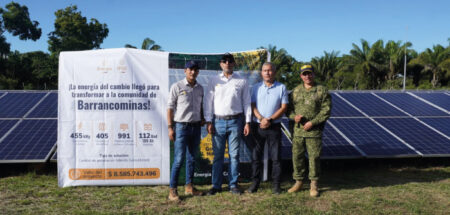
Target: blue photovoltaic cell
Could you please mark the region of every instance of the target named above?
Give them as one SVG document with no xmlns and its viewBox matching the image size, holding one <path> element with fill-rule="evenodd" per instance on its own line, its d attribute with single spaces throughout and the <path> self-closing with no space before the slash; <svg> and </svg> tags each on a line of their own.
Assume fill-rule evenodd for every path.
<svg viewBox="0 0 450 215">
<path fill-rule="evenodd" d="M 331 93 L 332 101 L 331 117 L 346 117 L 363 116 L 361 113 L 352 107 L 340 98 L 333 93 Z"/>
<path fill-rule="evenodd" d="M 450 95 L 445 93 L 428 93 L 422 92 L 424 93 L 414 92 L 414 94 L 436 105 L 440 107 L 446 109 L 444 110 L 450 111 Z"/>
<path fill-rule="evenodd" d="M 360 149 L 365 152 L 368 157 L 381 157 L 404 156 L 409 156 L 418 155 L 414 151 L 398 140 L 380 127 L 369 119 L 365 118 L 338 118 L 340 119 L 335 118 L 328 120 L 332 123 L 346 136 Z"/>
<path fill-rule="evenodd" d="M 420 118 L 420 120 L 424 122 L 434 128 L 448 136 L 450 136 L 450 117 L 444 117 L 440 118 Z"/>
<path fill-rule="evenodd" d="M 37 104 L 40 100 L 46 93 L 9 93 L 0 99 L 0 118 L 19 118 L 24 116 L 33 106 Z"/>
<path fill-rule="evenodd" d="M 18 121 L 19 120 L 0 120 L 0 139 L 15 125 Z"/>
<path fill-rule="evenodd" d="M 323 135 L 323 144 L 321 158 L 329 159 L 330 158 L 351 158 L 362 157 L 362 155 L 352 146 L 341 136 L 330 126 L 326 124 Z M 282 144 L 281 148 L 282 154 L 282 159 L 292 159 L 292 145 L 290 141 L 282 131 L 282 139 L 281 137 Z"/>
<path fill-rule="evenodd" d="M 50 93 L 31 113 L 26 117 L 29 118 L 56 118 L 57 116 L 58 98 L 58 94 L 56 93 Z"/>
<path fill-rule="evenodd" d="M 2 142 L 0 145 L 0 161 L 4 161 L 6 160 L 10 161 L 17 160 L 15 161 L 28 160 L 45 160 L 56 143 L 57 135 L 57 120 L 23 120 Z"/>
<path fill-rule="evenodd" d="M 361 110 L 370 116 L 407 116 L 405 114 L 383 101 L 373 95 L 369 93 L 337 93 Z"/>
<path fill-rule="evenodd" d="M 375 93 L 379 96 L 408 113 L 414 116 L 447 116 L 448 114 L 410 95 L 405 93 Z"/>
<path fill-rule="evenodd" d="M 324 130 L 323 135 L 323 144 L 321 157 L 326 158 L 353 157 L 362 157 L 362 154 L 360 153 L 351 145 L 340 135 L 327 123 Z"/>
<path fill-rule="evenodd" d="M 450 155 L 450 140 L 439 134 L 430 129 L 419 122 L 411 118 L 397 118 L 393 119 L 387 118 L 380 118 L 375 120 L 382 124 L 417 150 L 426 156 L 427 155 Z"/>
</svg>

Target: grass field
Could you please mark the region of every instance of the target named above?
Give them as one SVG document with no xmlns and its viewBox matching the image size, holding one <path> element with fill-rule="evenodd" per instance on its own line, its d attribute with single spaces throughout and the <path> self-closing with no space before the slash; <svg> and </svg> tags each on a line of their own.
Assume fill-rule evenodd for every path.
<svg viewBox="0 0 450 215">
<path fill-rule="evenodd" d="M 33 172 L 16 174 L 16 176 L 4 176 L 0 178 L 0 214 L 222 214 L 372 214 L 450 214 L 450 167 L 446 165 L 427 167 L 389 167 L 381 165 L 365 167 L 361 166 L 343 166 L 324 169 L 320 186 L 321 195 L 318 199 L 309 197 L 309 186 L 305 186 L 301 192 L 293 194 L 285 193 L 293 183 L 286 174 L 282 187 L 285 192 L 278 196 L 271 194 L 271 182 L 262 183 L 262 188 L 255 194 L 244 194 L 240 196 L 233 195 L 228 192 L 223 192 L 215 196 L 191 197 L 181 196 L 183 200 L 179 204 L 167 201 L 169 186 L 134 186 L 112 187 L 80 187 L 58 188 L 57 179 L 55 172 L 37 174 Z M 203 185 L 197 187 L 205 191 L 209 189 L 210 185 Z M 250 185 L 244 182 L 240 188 L 245 189 Z M 184 194 L 184 188 L 179 186 L 179 193 Z"/>
</svg>

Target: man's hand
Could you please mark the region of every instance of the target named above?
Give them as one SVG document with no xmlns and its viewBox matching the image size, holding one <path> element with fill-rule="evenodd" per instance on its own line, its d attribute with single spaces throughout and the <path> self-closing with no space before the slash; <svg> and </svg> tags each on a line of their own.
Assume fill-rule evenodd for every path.
<svg viewBox="0 0 450 215">
<path fill-rule="evenodd" d="M 270 122 L 268 118 L 263 118 L 260 123 L 260 127 L 261 129 L 265 129 L 269 127 L 271 123 Z"/>
<path fill-rule="evenodd" d="M 206 125 L 207 123 L 207 129 L 208 133 L 212 135 L 213 133 L 214 135 L 214 127 L 211 122 L 207 122 Z"/>
<path fill-rule="evenodd" d="M 311 121 L 308 121 L 303 127 L 305 132 L 306 131 L 307 131 L 311 129 L 313 125 L 312 125 Z"/>
<path fill-rule="evenodd" d="M 302 117 L 304 116 L 301 115 L 296 115 L 294 119 L 295 121 L 295 123 L 299 123 L 300 122 Z"/>
<path fill-rule="evenodd" d="M 169 128 L 168 129 L 168 134 L 170 141 L 175 141 L 175 132 L 173 128 L 171 127 Z"/>
<path fill-rule="evenodd" d="M 244 131 L 243 132 L 244 136 L 248 136 L 250 133 L 250 124 L 248 123 L 246 123 L 244 127 Z"/>
</svg>

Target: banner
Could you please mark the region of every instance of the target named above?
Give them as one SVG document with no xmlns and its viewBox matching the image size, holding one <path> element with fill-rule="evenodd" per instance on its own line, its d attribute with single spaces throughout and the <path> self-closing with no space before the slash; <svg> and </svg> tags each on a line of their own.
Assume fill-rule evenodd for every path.
<svg viewBox="0 0 450 215">
<path fill-rule="evenodd" d="M 123 48 L 102 50 L 70 52 L 61 52 L 59 59 L 58 130 L 58 183 L 60 187 L 86 185 L 125 185 L 168 184 L 170 175 L 170 150 L 167 132 L 166 109 L 166 102 L 169 89 L 168 52 L 162 52 Z"/>
</svg>

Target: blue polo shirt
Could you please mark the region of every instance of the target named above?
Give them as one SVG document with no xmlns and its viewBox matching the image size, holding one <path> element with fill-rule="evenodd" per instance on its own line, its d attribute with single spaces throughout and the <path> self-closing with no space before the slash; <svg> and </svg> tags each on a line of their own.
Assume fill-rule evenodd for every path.
<svg viewBox="0 0 450 215">
<path fill-rule="evenodd" d="M 286 88 L 284 84 L 275 81 L 272 86 L 268 87 L 262 82 L 256 84 L 252 87 L 251 102 L 256 104 L 256 107 L 261 115 L 265 118 L 268 118 L 274 114 L 281 106 L 281 104 L 288 104 L 288 93 Z M 277 123 L 281 122 L 281 117 L 273 121 L 273 123 Z M 258 122 L 260 121 L 257 118 L 253 116 L 253 121 Z"/>
</svg>

